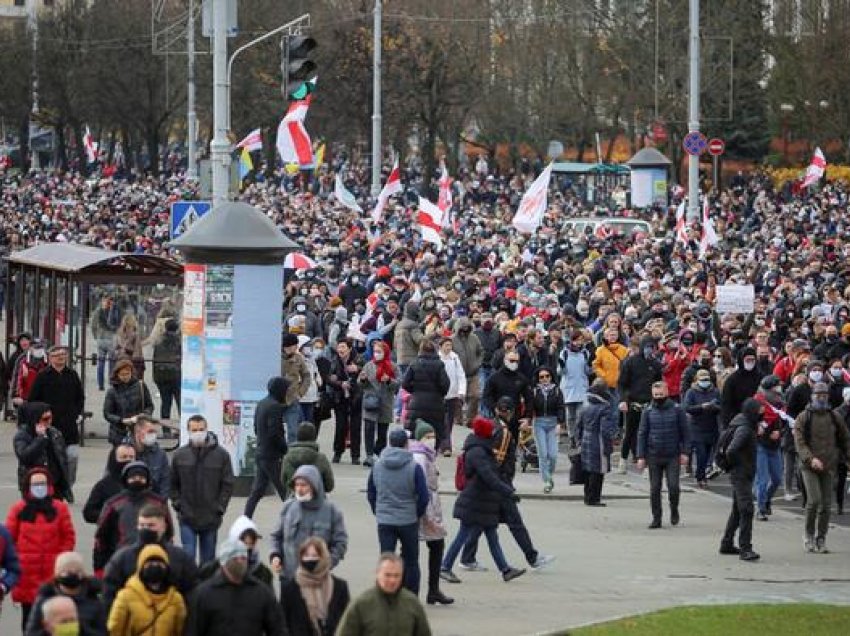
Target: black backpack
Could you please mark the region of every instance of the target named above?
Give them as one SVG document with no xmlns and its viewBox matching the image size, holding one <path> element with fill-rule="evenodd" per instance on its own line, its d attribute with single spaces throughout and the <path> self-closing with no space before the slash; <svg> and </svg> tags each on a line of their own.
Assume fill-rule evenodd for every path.
<svg viewBox="0 0 850 636">
<path fill-rule="evenodd" d="M 724 471 L 728 472 L 733 466 L 731 459 L 728 455 L 728 449 L 734 437 L 737 426 L 728 426 L 721 434 L 718 440 L 714 460 L 717 467 Z"/>
</svg>

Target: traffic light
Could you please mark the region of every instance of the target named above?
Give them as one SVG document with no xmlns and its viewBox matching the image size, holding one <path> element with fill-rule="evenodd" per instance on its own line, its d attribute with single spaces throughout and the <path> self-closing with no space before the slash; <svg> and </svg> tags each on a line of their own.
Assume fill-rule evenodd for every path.
<svg viewBox="0 0 850 636">
<path fill-rule="evenodd" d="M 316 40 L 312 36 L 287 36 L 283 41 L 283 58 L 282 62 L 283 86 L 284 97 L 290 100 L 300 100 L 305 98 L 311 90 L 311 85 L 307 80 L 315 73 L 317 66 L 314 61 L 309 59 L 309 55 L 317 46 Z"/>
</svg>

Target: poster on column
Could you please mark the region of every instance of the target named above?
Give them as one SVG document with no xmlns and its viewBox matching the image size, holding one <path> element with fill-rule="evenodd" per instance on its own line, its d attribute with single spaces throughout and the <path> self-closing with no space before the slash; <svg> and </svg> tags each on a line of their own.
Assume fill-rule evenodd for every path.
<svg viewBox="0 0 850 636">
<path fill-rule="evenodd" d="M 205 319 L 205 332 L 208 337 L 232 338 L 234 271 L 234 265 L 209 265 L 207 268 L 205 284 L 205 303 L 204 307 Z"/>
<path fill-rule="evenodd" d="M 220 444 L 230 455 L 232 461 L 234 474 L 238 476 L 251 476 L 255 475 L 256 453 L 256 438 L 254 428 L 254 417 L 257 401 L 250 401 L 224 400 L 222 404 L 222 432 L 220 440 Z"/>
<path fill-rule="evenodd" d="M 204 332 L 204 299 L 206 266 L 197 264 L 187 264 L 184 268 L 183 313 L 183 319 L 182 332 L 184 336 L 201 336 Z"/>
</svg>

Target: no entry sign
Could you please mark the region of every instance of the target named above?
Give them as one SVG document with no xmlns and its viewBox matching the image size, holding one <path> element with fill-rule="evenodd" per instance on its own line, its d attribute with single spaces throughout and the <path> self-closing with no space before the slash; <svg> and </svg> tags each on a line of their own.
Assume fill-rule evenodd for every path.
<svg viewBox="0 0 850 636">
<path fill-rule="evenodd" d="M 708 143 L 708 152 L 714 156 L 718 156 L 723 154 L 725 150 L 725 143 L 722 139 L 718 138 L 712 138 Z"/>
</svg>

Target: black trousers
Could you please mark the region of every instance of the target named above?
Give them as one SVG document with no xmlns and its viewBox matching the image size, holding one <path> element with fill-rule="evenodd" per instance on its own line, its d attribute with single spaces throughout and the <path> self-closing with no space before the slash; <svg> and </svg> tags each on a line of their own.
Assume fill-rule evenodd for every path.
<svg viewBox="0 0 850 636">
<path fill-rule="evenodd" d="M 605 475 L 604 473 L 586 472 L 585 474 L 584 491 L 584 504 L 595 504 L 600 502 L 601 498 L 601 493 Z"/>
<path fill-rule="evenodd" d="M 537 560 L 538 553 L 534 547 L 528 531 L 521 516 L 517 503 L 511 498 L 503 498 L 500 513 L 500 523 L 507 525 L 517 544 L 524 554 L 529 565 L 533 565 Z M 461 554 L 461 562 L 467 564 L 475 562 L 477 554 L 477 541 L 465 544 Z"/>
<path fill-rule="evenodd" d="M 843 512 L 845 499 L 848 468 L 847 463 L 840 461 L 837 468 L 836 479 L 836 501 L 838 509 Z"/>
<path fill-rule="evenodd" d="M 621 447 L 621 455 L 623 460 L 627 459 L 630 453 L 634 457 L 637 447 L 637 435 L 640 423 L 642 412 L 636 410 L 629 404 L 629 408 L 625 415 L 624 422 L 624 432 Z"/>
<path fill-rule="evenodd" d="M 650 489 L 650 499 L 651 511 L 653 520 L 662 520 L 662 503 L 661 499 L 662 481 L 666 474 L 669 501 L 671 512 L 678 510 L 680 495 L 680 485 L 679 481 L 680 473 L 679 456 L 671 459 L 657 459 L 647 461 L 649 471 Z"/>
<path fill-rule="evenodd" d="M 439 592 L 440 577 L 440 573 L 442 561 L 445 550 L 445 539 L 426 541 L 426 545 L 428 550 L 428 593 Z"/>
<path fill-rule="evenodd" d="M 337 403 L 334 408 L 335 422 L 335 432 L 333 445 L 334 455 L 342 455 L 346 449 L 346 438 L 350 440 L 351 459 L 359 459 L 361 446 L 362 405 L 360 399 L 353 402 L 347 400 Z"/>
<path fill-rule="evenodd" d="M 252 518 L 257 504 L 267 491 L 269 483 L 273 485 L 282 502 L 286 500 L 286 489 L 282 483 L 281 478 L 281 459 L 271 459 L 257 458 L 256 471 L 251 491 L 247 500 L 244 511 L 245 516 Z"/>
<path fill-rule="evenodd" d="M 738 531 L 738 545 L 741 550 L 752 550 L 752 528 L 754 512 L 753 491 L 753 480 L 737 476 L 733 473 L 730 478 L 733 488 L 733 496 L 732 509 L 724 533 L 721 545 L 728 547 L 734 546 L 734 538 L 736 530 Z"/>
</svg>

